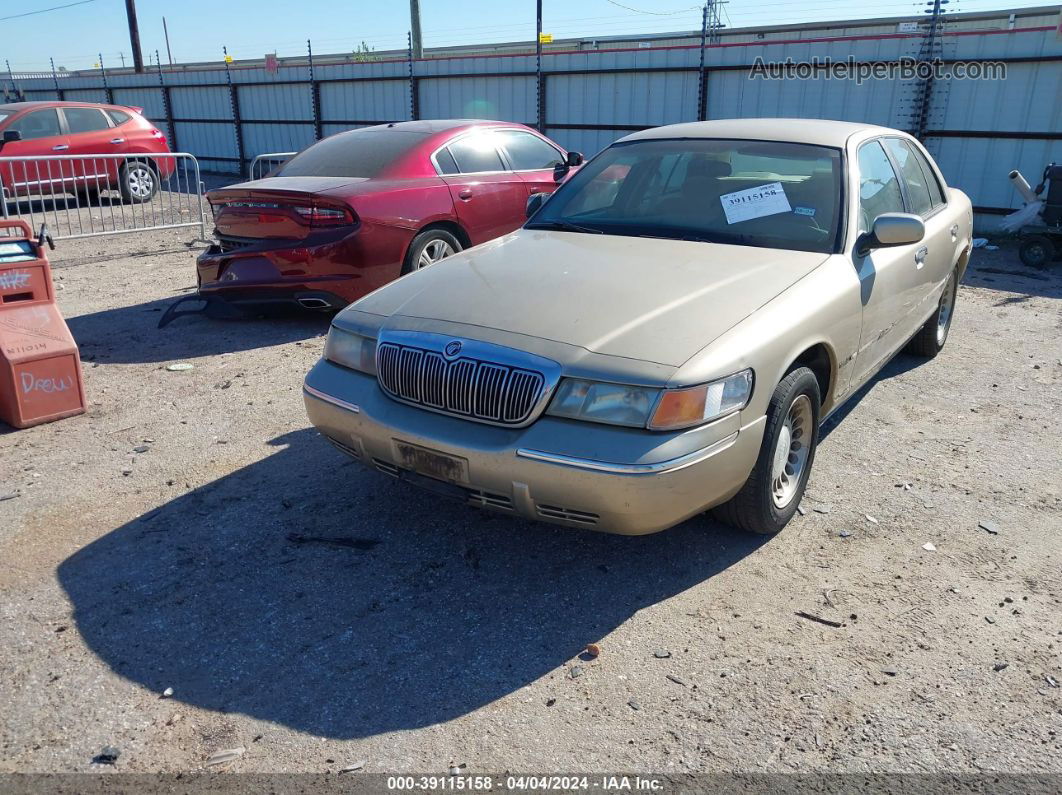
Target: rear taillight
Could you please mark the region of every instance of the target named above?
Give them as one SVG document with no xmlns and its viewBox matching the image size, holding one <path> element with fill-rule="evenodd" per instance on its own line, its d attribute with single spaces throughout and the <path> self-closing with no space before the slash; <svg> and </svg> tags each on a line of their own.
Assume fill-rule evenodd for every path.
<svg viewBox="0 0 1062 795">
<path fill-rule="evenodd" d="M 149 133 L 150 136 L 165 141 L 166 137 L 164 133 L 158 129 L 152 128 Z"/>
<path fill-rule="evenodd" d="M 319 205 L 296 205 L 291 208 L 312 227 L 347 225 L 353 222 L 353 217 L 349 210 L 341 208 L 327 207 Z"/>
</svg>

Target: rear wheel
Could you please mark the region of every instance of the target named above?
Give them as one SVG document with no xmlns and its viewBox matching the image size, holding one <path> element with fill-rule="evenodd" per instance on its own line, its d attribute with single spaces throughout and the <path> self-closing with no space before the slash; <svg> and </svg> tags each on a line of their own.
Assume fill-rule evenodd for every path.
<svg viewBox="0 0 1062 795">
<path fill-rule="evenodd" d="M 947 280 L 938 303 L 938 307 L 915 336 L 911 339 L 906 348 L 907 353 L 926 358 L 933 358 L 941 351 L 945 344 L 949 333 L 954 311 L 957 295 L 957 280 L 956 271 L 952 271 Z"/>
<path fill-rule="evenodd" d="M 413 238 L 403 265 L 402 273 L 406 274 L 434 264 L 462 250 L 462 246 L 459 240 L 450 232 L 442 228 L 426 229 Z"/>
<path fill-rule="evenodd" d="M 128 203 L 144 203 L 151 200 L 159 189 L 158 175 L 147 161 L 135 160 L 124 163 L 119 170 L 119 190 L 123 200 Z"/>
<path fill-rule="evenodd" d="M 803 496 L 815 456 L 819 429 L 819 413 L 821 402 L 818 380 L 809 368 L 800 367 L 791 371 L 777 386 L 769 404 L 764 435 L 757 461 L 742 490 L 729 501 L 713 510 L 716 516 L 728 524 L 750 532 L 769 535 L 779 532 L 793 516 Z"/>
<path fill-rule="evenodd" d="M 1046 268 L 1055 256 L 1055 249 L 1052 240 L 1044 235 L 1034 235 L 1024 239 L 1020 244 L 1019 257 L 1026 266 L 1034 268 Z"/>
</svg>

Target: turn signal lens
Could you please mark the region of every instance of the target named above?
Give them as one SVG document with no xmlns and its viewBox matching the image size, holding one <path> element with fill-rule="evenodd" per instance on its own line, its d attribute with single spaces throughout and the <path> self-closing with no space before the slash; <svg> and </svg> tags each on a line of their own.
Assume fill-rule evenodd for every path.
<svg viewBox="0 0 1062 795">
<path fill-rule="evenodd" d="M 753 381 L 752 370 L 746 370 L 720 380 L 688 388 L 665 390 L 658 404 L 648 427 L 654 430 L 669 430 L 697 425 L 744 408 L 751 397 Z"/>
</svg>

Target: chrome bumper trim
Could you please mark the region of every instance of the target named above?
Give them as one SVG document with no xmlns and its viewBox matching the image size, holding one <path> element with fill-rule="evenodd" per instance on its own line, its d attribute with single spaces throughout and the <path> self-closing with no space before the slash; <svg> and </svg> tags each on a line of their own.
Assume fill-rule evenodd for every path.
<svg viewBox="0 0 1062 795">
<path fill-rule="evenodd" d="M 699 463 L 725 450 L 734 444 L 740 432 L 735 432 L 729 436 L 709 446 L 676 458 L 649 464 L 632 464 L 612 463 L 589 459 L 585 459 L 521 448 L 516 451 L 516 456 L 553 464 L 614 474 L 629 475 L 654 474 L 679 470 Z"/>
<path fill-rule="evenodd" d="M 303 388 L 304 393 L 324 401 L 355 414 L 360 413 L 359 406 L 329 395 L 305 384 L 304 383 Z"/>
</svg>

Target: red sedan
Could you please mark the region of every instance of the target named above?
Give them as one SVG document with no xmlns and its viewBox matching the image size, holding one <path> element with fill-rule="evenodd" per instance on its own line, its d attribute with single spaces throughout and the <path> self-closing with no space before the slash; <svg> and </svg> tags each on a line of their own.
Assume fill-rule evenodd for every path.
<svg viewBox="0 0 1062 795">
<path fill-rule="evenodd" d="M 116 105 L 57 101 L 35 101 L 0 105 L 0 157 L 26 159 L 0 161 L 0 180 L 7 196 L 46 195 L 72 192 L 93 199 L 102 191 L 116 188 L 126 202 L 140 203 L 148 201 L 157 193 L 161 181 L 169 177 L 175 166 L 172 158 L 81 158 L 64 161 L 31 159 L 39 156 L 139 154 L 156 155 L 170 152 L 165 135 L 141 114 L 141 108 Z"/>
<path fill-rule="evenodd" d="M 340 133 L 312 145 L 263 178 L 208 192 L 215 219 L 217 241 L 197 261 L 199 295 L 224 299 L 231 304 L 256 305 L 293 302 L 310 309 L 336 310 L 405 273 L 430 265 L 462 249 L 513 231 L 523 223 L 529 195 L 553 192 L 557 182 L 583 161 L 580 153 L 568 153 L 529 127 L 512 123 L 463 120 L 440 120 L 393 123 Z"/>
</svg>

